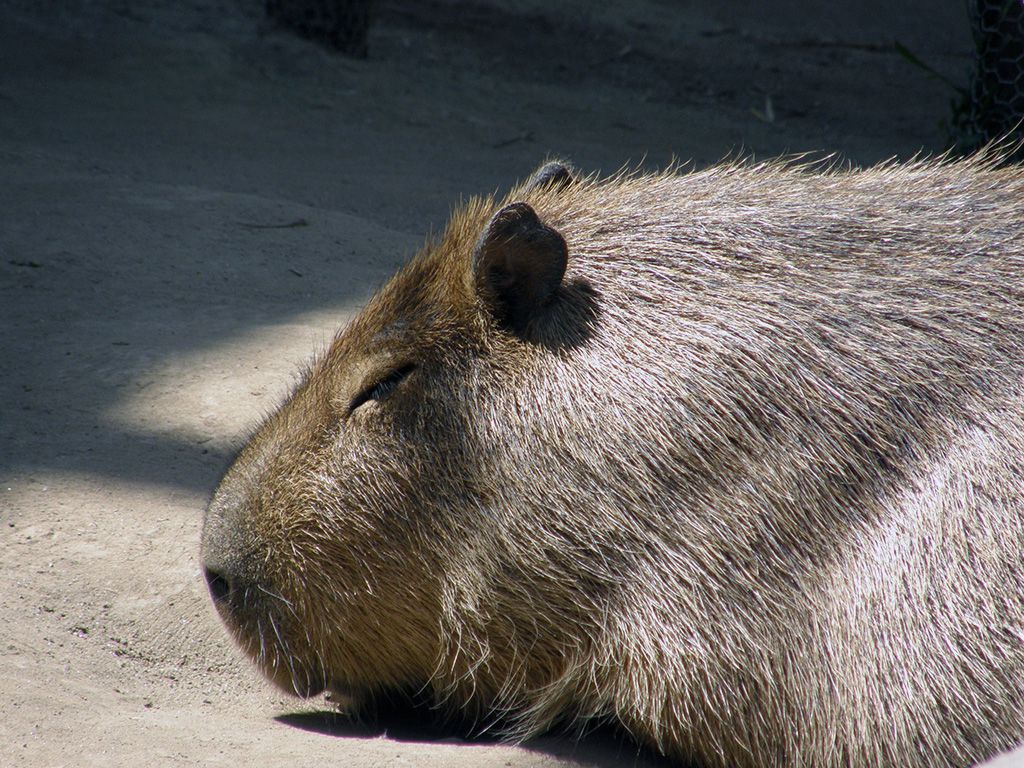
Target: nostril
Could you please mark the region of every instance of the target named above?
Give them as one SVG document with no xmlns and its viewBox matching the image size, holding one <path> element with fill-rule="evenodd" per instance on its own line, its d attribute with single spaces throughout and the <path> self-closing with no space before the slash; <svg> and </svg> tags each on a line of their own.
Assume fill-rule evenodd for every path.
<svg viewBox="0 0 1024 768">
<path fill-rule="evenodd" d="M 230 580 L 222 574 L 210 568 L 204 568 L 204 574 L 210 591 L 213 598 L 216 602 L 226 602 L 230 597 L 232 590 L 232 586 Z"/>
</svg>

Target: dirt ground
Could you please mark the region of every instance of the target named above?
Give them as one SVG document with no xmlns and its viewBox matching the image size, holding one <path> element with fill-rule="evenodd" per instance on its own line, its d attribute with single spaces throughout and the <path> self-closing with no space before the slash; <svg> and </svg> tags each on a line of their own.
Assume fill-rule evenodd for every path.
<svg viewBox="0 0 1024 768">
<path fill-rule="evenodd" d="M 675 158 L 703 165 L 736 153 L 833 152 L 858 164 L 943 150 L 953 90 L 895 50 L 897 41 L 946 78 L 966 84 L 972 49 L 965 8 L 959 0 L 839 3 L 666 0 L 612 3 L 475 0 L 378 3 L 368 60 L 350 60 L 266 27 L 255 0 L 0 0 L 0 677 L 0 766 L 260 765 L 331 764 L 355 766 L 652 766 L 664 763 L 606 732 L 577 741 L 555 734 L 519 747 L 468 741 L 402 721 L 361 729 L 333 716 L 326 702 L 290 700 L 270 689 L 235 651 L 208 603 L 197 560 L 201 512 L 227 462 L 249 428 L 282 398 L 301 363 L 334 332 L 463 196 L 506 188 L 550 154 L 568 158 L 585 171 L 664 165 Z"/>
</svg>

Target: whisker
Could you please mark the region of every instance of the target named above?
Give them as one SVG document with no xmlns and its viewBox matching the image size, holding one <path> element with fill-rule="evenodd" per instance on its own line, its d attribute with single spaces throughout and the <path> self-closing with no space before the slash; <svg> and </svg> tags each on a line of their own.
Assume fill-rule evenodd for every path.
<svg viewBox="0 0 1024 768">
<path fill-rule="evenodd" d="M 281 595 L 267 589 L 260 585 L 256 585 L 256 589 L 257 589 L 270 597 L 280 601 L 286 605 L 294 615 L 298 618 L 294 608 L 293 604 Z"/>
<path fill-rule="evenodd" d="M 296 694 L 301 694 L 297 684 L 298 680 L 298 676 L 296 672 L 295 662 L 294 658 L 287 645 L 280 633 L 276 622 L 272 616 L 268 616 L 270 623 L 278 642 L 278 647 L 285 663 L 287 664 L 290 675 L 293 688 Z M 304 676 L 307 678 L 305 682 L 308 684 L 308 676 Z"/>
</svg>

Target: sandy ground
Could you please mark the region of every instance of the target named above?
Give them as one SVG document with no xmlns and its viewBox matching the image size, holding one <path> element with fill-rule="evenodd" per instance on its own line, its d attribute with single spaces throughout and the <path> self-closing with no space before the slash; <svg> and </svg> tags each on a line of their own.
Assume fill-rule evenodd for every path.
<svg viewBox="0 0 1024 768">
<path fill-rule="evenodd" d="M 894 51 L 897 40 L 946 77 L 966 83 L 972 43 L 959 0 L 806 4 L 802 2 L 619 2 L 599 11 L 583 0 L 520 3 L 381 0 L 367 60 L 354 62 L 265 27 L 252 0 L 0 0 L 0 672 L 0 762 L 2 766 L 316 764 L 370 766 L 651 766 L 663 763 L 605 732 L 578 742 L 558 734 L 518 747 L 468 741 L 405 721 L 361 729 L 334 718 L 324 701 L 298 702 L 273 692 L 235 652 L 208 604 L 196 558 L 202 510 L 229 458 L 256 420 L 282 398 L 300 365 L 443 220 L 459 197 L 506 187 L 550 154 L 568 157 L 586 171 L 691 158 L 700 166 L 739 151 L 767 156 L 789 151 L 832 151 L 861 164 L 942 149 L 953 91 Z"/>
</svg>

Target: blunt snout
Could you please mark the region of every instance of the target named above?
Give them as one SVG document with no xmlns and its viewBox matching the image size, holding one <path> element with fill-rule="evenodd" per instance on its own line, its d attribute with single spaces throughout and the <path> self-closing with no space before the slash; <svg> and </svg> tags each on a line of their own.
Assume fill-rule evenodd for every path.
<svg viewBox="0 0 1024 768">
<path fill-rule="evenodd" d="M 231 484 L 225 483 L 216 493 L 207 510 L 202 533 L 201 564 L 204 578 L 214 604 L 223 618 L 236 621 L 243 620 L 254 607 L 255 597 L 259 590 L 256 586 L 262 579 L 257 566 L 258 558 L 246 557 L 242 554 L 261 550 L 250 528 L 242 523 L 246 518 L 246 502 L 244 493 L 235 492 Z"/>
<path fill-rule="evenodd" d="M 203 571 L 206 583 L 215 607 L 228 624 L 246 624 L 260 611 L 263 604 L 262 595 L 267 593 L 266 588 L 261 588 L 256 581 L 243 577 L 221 568 L 204 566 Z"/>
</svg>

